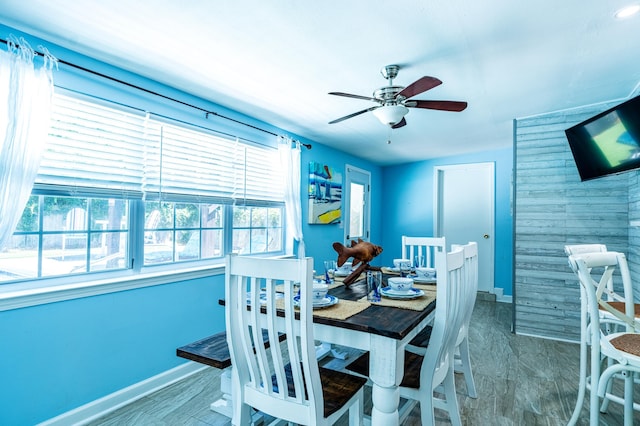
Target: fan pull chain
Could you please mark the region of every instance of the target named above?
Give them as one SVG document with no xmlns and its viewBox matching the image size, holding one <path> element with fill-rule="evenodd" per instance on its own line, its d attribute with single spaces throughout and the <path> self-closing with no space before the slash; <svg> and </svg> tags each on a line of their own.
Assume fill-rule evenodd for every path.
<svg viewBox="0 0 640 426">
<path fill-rule="evenodd" d="M 388 137 L 387 144 L 391 144 L 391 135 L 392 127 L 390 126 L 388 126 Z"/>
</svg>

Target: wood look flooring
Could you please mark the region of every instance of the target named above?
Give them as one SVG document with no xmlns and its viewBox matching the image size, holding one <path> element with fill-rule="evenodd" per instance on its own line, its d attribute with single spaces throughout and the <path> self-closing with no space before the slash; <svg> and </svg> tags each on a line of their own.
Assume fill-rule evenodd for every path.
<svg viewBox="0 0 640 426">
<path fill-rule="evenodd" d="M 474 376 L 479 397 L 475 399 L 467 398 L 464 381 L 460 375 L 456 375 L 459 403 L 463 425 L 566 425 L 575 405 L 577 393 L 579 354 L 579 344 L 568 343 L 511 334 L 511 304 L 498 303 L 479 297 L 474 310 L 470 332 L 470 343 Z M 209 405 L 221 396 L 220 387 L 220 370 L 209 367 L 202 371 L 89 423 L 90 426 L 107 425 L 162 425 L 227 426 L 231 424 L 229 419 L 210 410 Z M 622 410 L 618 404 L 611 403 L 608 414 L 601 415 L 601 425 L 623 425 Z M 420 406 L 416 405 L 405 420 L 404 425 L 420 425 Z M 579 424 L 589 425 L 588 401 L 589 396 L 588 391 Z M 327 357 L 322 364 L 334 368 L 340 368 L 345 361 Z M 436 411 L 436 424 L 449 425 L 447 413 Z M 370 390 L 364 394 L 368 399 L 365 403 L 365 413 L 370 411 Z M 635 413 L 634 424 L 640 424 L 640 413 Z M 344 418 L 337 424 L 346 425 L 348 420 Z M 635 395 L 640 394 L 640 389 L 636 389 Z"/>
</svg>

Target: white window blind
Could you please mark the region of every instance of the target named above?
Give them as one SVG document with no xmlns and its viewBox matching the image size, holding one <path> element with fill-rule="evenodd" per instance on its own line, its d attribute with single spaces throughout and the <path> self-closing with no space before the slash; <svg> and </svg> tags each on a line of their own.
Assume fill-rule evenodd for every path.
<svg viewBox="0 0 640 426">
<path fill-rule="evenodd" d="M 276 149 L 242 142 L 229 138 L 219 136 L 208 130 L 170 122 L 140 113 L 123 111 L 119 108 L 56 93 L 48 147 L 43 157 L 36 183 L 41 188 L 49 187 L 68 188 L 70 192 L 87 192 L 131 197 L 187 199 L 205 199 L 217 202 L 245 200 L 251 202 L 283 202 L 284 188 Z"/>
<path fill-rule="evenodd" d="M 51 126 L 46 151 L 43 156 L 36 181 L 37 186 L 46 186 L 67 187 L 72 192 L 90 188 L 95 193 L 113 194 L 127 192 L 129 197 L 140 196 L 143 167 L 142 161 L 144 142 L 142 138 L 144 127 L 144 116 L 140 114 L 136 115 L 92 102 L 88 102 L 63 95 L 55 94 Z"/>
</svg>

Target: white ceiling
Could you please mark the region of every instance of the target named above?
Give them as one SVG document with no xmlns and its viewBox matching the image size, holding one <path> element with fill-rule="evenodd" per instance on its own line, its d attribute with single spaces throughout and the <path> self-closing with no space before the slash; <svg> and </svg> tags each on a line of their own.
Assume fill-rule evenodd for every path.
<svg viewBox="0 0 640 426">
<path fill-rule="evenodd" d="M 512 146 L 512 119 L 626 97 L 633 93 L 640 79 L 640 14 L 623 21 L 613 18 L 616 9 L 638 0 L 544 0 L 526 1 L 500 0 L 394 1 L 370 0 L 274 1 L 252 0 L 217 1 L 191 0 L 0 0 L 0 22 L 57 44 L 170 85 L 263 120 L 286 131 L 386 165 Z M 375 105 L 368 101 L 327 95 L 332 90 L 367 96 L 386 83 L 378 70 L 391 63 L 402 67 L 394 84 L 405 86 L 425 75 L 438 77 L 443 84 L 414 98 L 465 101 L 470 105 L 460 113 L 412 109 L 406 117 L 408 126 L 391 131 L 369 113 L 329 126 L 328 121 Z"/>
</svg>

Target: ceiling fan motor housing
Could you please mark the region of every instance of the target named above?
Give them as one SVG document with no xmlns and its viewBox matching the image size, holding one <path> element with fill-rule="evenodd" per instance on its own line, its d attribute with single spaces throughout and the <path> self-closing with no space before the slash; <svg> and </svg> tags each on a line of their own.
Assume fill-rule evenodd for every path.
<svg viewBox="0 0 640 426">
<path fill-rule="evenodd" d="M 378 100 L 383 104 L 391 104 L 395 105 L 401 101 L 401 99 L 396 99 L 396 95 L 405 87 L 401 86 L 386 86 L 380 88 L 373 92 L 373 97 Z"/>
</svg>

